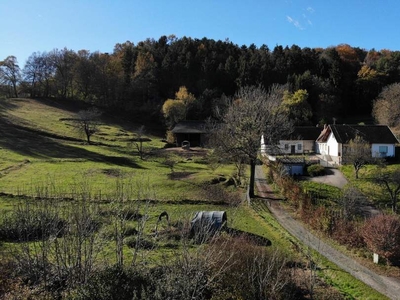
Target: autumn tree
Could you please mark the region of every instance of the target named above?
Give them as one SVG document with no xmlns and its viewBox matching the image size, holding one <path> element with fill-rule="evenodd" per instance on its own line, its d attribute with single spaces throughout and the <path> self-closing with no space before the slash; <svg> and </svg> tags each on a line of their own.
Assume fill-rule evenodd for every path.
<svg viewBox="0 0 400 300">
<path fill-rule="evenodd" d="M 389 215 L 381 214 L 368 219 L 363 227 L 362 234 L 366 243 L 368 248 L 375 253 L 380 255 L 384 257 L 389 260 L 400 257 L 400 221 L 398 216 L 393 215 Z"/>
<path fill-rule="evenodd" d="M 393 127 L 400 125 L 400 83 L 394 83 L 385 87 L 384 87 L 382 91 L 374 102 L 373 106 L 373 110 L 372 114 L 379 124 L 384 124 Z"/>
<path fill-rule="evenodd" d="M 359 172 L 361 168 L 365 167 L 368 163 L 372 161 L 372 157 L 371 148 L 368 142 L 367 142 L 360 136 L 356 134 L 356 137 L 350 141 L 348 145 L 344 150 L 345 151 L 344 155 L 344 159 L 346 164 L 352 164 L 354 168 L 355 174 L 355 178 L 358 179 L 359 177 Z"/>
<path fill-rule="evenodd" d="M 217 151 L 234 159 L 240 159 L 250 165 L 250 174 L 249 191 L 250 197 L 254 197 L 255 168 L 260 147 L 261 136 L 264 135 L 264 141 L 271 147 L 275 147 L 281 137 L 289 134 L 292 129 L 292 124 L 287 117 L 287 114 L 281 105 L 284 88 L 281 86 L 275 85 L 268 91 L 261 87 L 249 86 L 240 88 L 233 98 L 228 99 L 229 105 L 225 111 L 220 112 L 220 122 L 212 131 L 211 144 Z"/>
<path fill-rule="evenodd" d="M 290 118 L 296 125 L 300 125 L 305 124 L 309 122 L 312 116 L 312 112 L 311 107 L 307 101 L 309 95 L 307 91 L 308 90 L 300 89 L 293 93 L 288 92 L 290 91 L 285 91 L 284 93 L 282 105 L 287 112 Z"/>
<path fill-rule="evenodd" d="M 0 62 L 0 82 L 7 85 L 11 86 L 13 96 L 18 97 L 18 88 L 17 90 L 18 83 L 21 79 L 21 71 L 18 64 L 17 58 L 14 56 L 8 56 L 5 60 L 1 61 Z"/>
<path fill-rule="evenodd" d="M 175 95 L 175 99 L 167 99 L 164 103 L 162 109 L 163 114 L 166 119 L 169 126 L 171 127 L 180 121 L 185 120 L 188 112 L 191 107 L 196 99 L 193 94 L 189 93 L 186 87 L 181 86 L 178 91 Z"/>
</svg>

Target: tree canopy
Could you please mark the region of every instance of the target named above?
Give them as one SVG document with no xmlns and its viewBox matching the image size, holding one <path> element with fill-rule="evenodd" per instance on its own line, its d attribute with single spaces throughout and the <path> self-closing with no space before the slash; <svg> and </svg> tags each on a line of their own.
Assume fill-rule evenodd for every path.
<svg viewBox="0 0 400 300">
<path fill-rule="evenodd" d="M 268 89 L 274 84 L 289 84 L 288 91 L 293 95 L 300 90 L 307 90 L 308 97 L 303 103 L 307 108 L 300 121 L 316 124 L 322 122 L 331 122 L 333 117 L 339 120 L 353 115 L 372 114 L 372 104 L 384 87 L 400 81 L 400 52 L 385 50 L 366 50 L 344 44 L 326 48 L 301 48 L 297 45 L 287 46 L 278 45 L 271 49 L 266 44 L 259 47 L 234 44 L 228 40 L 224 41 L 204 38 L 196 39 L 188 37 L 163 36 L 158 39 L 147 39 L 136 44 L 128 41 L 116 44 L 112 53 L 103 53 L 84 49 L 77 51 L 65 48 L 33 53 L 21 71 L 12 55 L 3 60 L 2 84 L 0 91 L 3 95 L 14 96 L 19 93 L 28 94 L 33 97 L 51 97 L 87 101 L 98 106 L 126 111 L 133 117 L 150 117 L 154 120 L 162 121 L 160 109 L 167 99 L 174 99 L 176 91 L 183 86 L 196 98 L 196 109 L 189 113 L 190 118 L 204 119 L 210 116 L 221 95 L 231 96 L 242 86 L 261 85 Z M 11 82 L 17 82 L 14 91 L 9 81 L 5 82 L 5 67 L 4 62 L 11 62 L 15 73 Z"/>
<path fill-rule="evenodd" d="M 285 87 L 274 85 L 268 91 L 261 87 L 249 86 L 244 87 L 238 90 L 234 97 L 227 99 L 228 103 L 224 110 L 220 111 L 220 122 L 215 127 L 212 133 L 211 143 L 214 148 L 224 157 L 228 156 L 231 160 L 242 161 L 250 165 L 250 197 L 254 196 L 255 167 L 260 146 L 260 139 L 263 134 L 264 140 L 270 147 L 276 145 L 281 136 L 287 135 L 292 129 L 292 124 L 287 117 L 287 113 L 282 107 L 282 100 Z"/>
</svg>

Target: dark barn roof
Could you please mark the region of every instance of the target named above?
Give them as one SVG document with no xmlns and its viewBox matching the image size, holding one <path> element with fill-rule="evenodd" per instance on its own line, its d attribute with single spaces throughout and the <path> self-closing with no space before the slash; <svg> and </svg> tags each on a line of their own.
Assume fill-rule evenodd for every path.
<svg viewBox="0 0 400 300">
<path fill-rule="evenodd" d="M 289 135 L 288 140 L 310 140 L 314 141 L 317 139 L 321 132 L 321 128 L 320 127 L 312 126 L 295 126 L 293 132 Z"/>
<path fill-rule="evenodd" d="M 323 130 L 317 140 L 319 142 L 326 142 L 331 132 L 333 133 L 338 143 L 345 144 L 349 143 L 350 140 L 354 139 L 357 135 L 363 138 L 367 142 L 371 144 L 375 143 L 386 144 L 395 144 L 399 142 L 388 126 L 384 125 L 350 125 L 344 124 L 342 125 L 330 125 Z"/>
<path fill-rule="evenodd" d="M 202 134 L 207 132 L 206 127 L 206 122 L 204 121 L 182 121 L 175 125 L 176 126 L 172 129 L 172 133 L 176 134 L 183 133 L 189 133 L 193 134 L 195 133 Z"/>
</svg>

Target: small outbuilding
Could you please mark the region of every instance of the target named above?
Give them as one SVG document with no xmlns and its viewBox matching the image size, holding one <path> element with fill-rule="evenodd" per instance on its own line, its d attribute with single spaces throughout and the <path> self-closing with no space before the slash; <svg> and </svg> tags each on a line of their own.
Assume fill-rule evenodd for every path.
<svg viewBox="0 0 400 300">
<path fill-rule="evenodd" d="M 306 162 L 304 158 L 296 157 L 283 157 L 276 160 L 279 162 L 283 165 L 288 175 L 293 176 L 299 175 L 303 175 L 306 164 Z"/>
<path fill-rule="evenodd" d="M 182 142 L 188 142 L 192 148 L 193 147 L 203 146 L 205 142 L 207 132 L 206 127 L 206 121 L 196 121 L 193 120 L 189 121 L 182 121 L 175 125 L 175 127 L 171 130 L 174 135 L 177 146 L 182 146 Z"/>
<path fill-rule="evenodd" d="M 191 222 L 191 235 L 206 234 L 212 234 L 223 229 L 227 227 L 227 213 L 224 211 L 198 211 L 195 215 Z"/>
</svg>

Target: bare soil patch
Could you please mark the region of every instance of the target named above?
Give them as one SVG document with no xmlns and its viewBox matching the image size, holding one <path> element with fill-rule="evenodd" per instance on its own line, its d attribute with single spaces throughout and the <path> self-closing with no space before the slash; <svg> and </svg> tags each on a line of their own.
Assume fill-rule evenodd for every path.
<svg viewBox="0 0 400 300">
<path fill-rule="evenodd" d="M 208 151 L 208 149 L 203 148 L 199 147 L 195 147 L 188 149 L 183 149 L 180 147 L 175 147 L 171 148 L 166 148 L 159 151 L 161 151 L 167 153 L 173 153 L 180 156 L 187 158 L 190 158 L 196 156 L 204 157 L 207 155 Z"/>
</svg>

